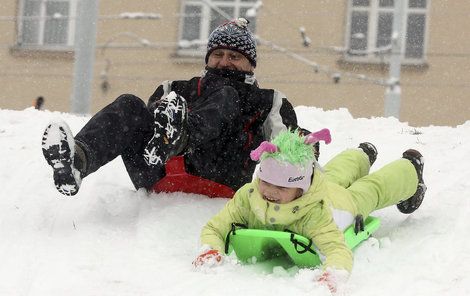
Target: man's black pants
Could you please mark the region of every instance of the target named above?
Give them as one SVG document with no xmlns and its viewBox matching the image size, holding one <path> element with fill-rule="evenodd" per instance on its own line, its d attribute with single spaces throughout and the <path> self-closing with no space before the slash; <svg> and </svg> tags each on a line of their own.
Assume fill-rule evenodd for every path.
<svg viewBox="0 0 470 296">
<path fill-rule="evenodd" d="M 76 144 L 84 149 L 87 159 L 87 166 L 85 175 L 95 172 L 99 168 L 120 155 L 121 155 L 128 173 L 133 183 L 136 188 L 151 188 L 154 183 L 165 175 L 164 167 L 155 166 L 151 167 L 146 164 L 143 157 L 143 151 L 146 145 L 153 135 L 153 117 L 142 100 L 134 95 L 126 94 L 120 96 L 113 102 L 98 112 L 82 129 L 75 137 Z"/>
<path fill-rule="evenodd" d="M 143 156 L 144 149 L 154 133 L 154 120 L 153 115 L 141 99 L 131 94 L 125 94 L 120 96 L 113 102 L 94 115 L 76 136 L 75 141 L 85 152 L 87 159 L 87 167 L 84 176 L 94 172 L 101 167 L 118 156 L 121 155 L 128 173 L 136 189 L 143 188 L 150 189 L 159 180 L 165 176 L 164 166 L 147 166 Z M 232 144 L 233 128 L 238 126 L 237 119 L 240 113 L 238 93 L 231 87 L 222 87 L 206 98 L 199 98 L 198 103 L 191 106 L 191 111 L 188 115 L 187 131 L 189 135 L 186 150 L 194 151 L 186 155 L 185 160 L 188 172 L 219 182 L 225 181 L 225 177 L 220 175 L 221 168 L 213 167 L 210 160 L 226 151 L 227 144 Z M 233 172 L 232 166 L 223 163 L 224 168 L 238 179 L 241 172 Z"/>
</svg>

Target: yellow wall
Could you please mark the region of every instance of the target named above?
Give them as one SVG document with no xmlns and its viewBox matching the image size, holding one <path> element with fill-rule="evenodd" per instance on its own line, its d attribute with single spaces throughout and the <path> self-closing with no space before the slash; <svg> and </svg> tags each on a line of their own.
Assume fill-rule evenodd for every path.
<svg viewBox="0 0 470 296">
<path fill-rule="evenodd" d="M 146 100 L 160 82 L 167 79 L 185 79 L 198 75 L 204 66 L 202 58 L 185 59 L 176 55 L 176 42 L 178 37 L 180 1 L 171 0 L 149 1 L 140 0 L 132 1 L 101 0 L 99 15 L 115 15 L 125 12 L 156 12 L 164 17 L 159 20 L 132 20 L 102 19 L 98 20 L 96 58 L 94 73 L 91 112 L 97 111 L 122 93 L 132 93 Z M 468 29 L 469 19 L 465 11 L 470 11 L 470 2 L 432 1 L 430 13 L 427 18 L 428 30 L 427 64 L 423 67 L 403 66 L 401 79 L 402 91 L 400 120 L 415 126 L 430 125 L 458 125 L 470 119 L 469 79 L 470 61 L 470 33 Z M 258 15 L 257 34 L 264 39 L 275 43 L 320 64 L 342 72 L 361 73 L 371 77 L 384 78 L 388 77 L 388 68 L 382 65 L 366 64 L 353 64 L 344 62 L 341 54 L 328 50 L 331 46 L 344 46 L 347 12 L 345 1 L 315 1 L 307 0 L 285 1 L 265 0 Z M 269 46 L 260 45 L 258 49 L 259 60 L 256 75 L 262 87 L 278 89 L 286 94 L 295 105 L 311 105 L 329 110 L 343 107 L 348 109 L 354 117 L 383 116 L 385 87 L 364 81 L 342 77 L 340 83 L 334 84 L 329 76 L 323 73 L 315 73 L 311 67 L 273 50 Z M 73 53 L 55 53 L 21 50 L 13 48 L 16 38 L 16 21 L 0 21 L 0 86 L 0 108 L 21 109 L 30 106 L 33 99 L 40 95 L 45 97 L 47 110 L 69 111 L 73 69 Z M 16 16 L 17 0 L 4 0 L 0 5 L 1 16 Z M 102 92 L 100 75 L 106 68 L 107 60 L 111 61 L 108 73 L 110 88 L 107 93 Z M 304 27 L 313 44 L 309 48 L 303 48 L 298 27 Z M 134 38 L 124 35 L 123 32 L 130 32 L 151 42 L 151 47 L 140 47 Z M 106 49 L 101 47 L 112 39 L 113 41 Z M 157 49 L 157 45 L 166 45 Z"/>
</svg>

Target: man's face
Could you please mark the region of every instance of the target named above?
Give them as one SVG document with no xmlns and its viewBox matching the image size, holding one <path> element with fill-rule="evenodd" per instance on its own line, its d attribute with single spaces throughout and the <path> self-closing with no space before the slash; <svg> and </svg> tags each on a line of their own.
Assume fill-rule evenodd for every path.
<svg viewBox="0 0 470 296">
<path fill-rule="evenodd" d="M 271 202 L 276 203 L 283 204 L 288 203 L 294 200 L 302 195 L 303 190 L 299 188 L 290 188 L 278 186 L 267 182 L 260 179 L 259 182 L 259 190 L 264 199 Z"/>
<path fill-rule="evenodd" d="M 207 64 L 208 67 L 218 69 L 225 69 L 243 71 L 248 72 L 252 72 L 254 69 L 249 60 L 242 54 L 236 51 L 231 50 L 227 49 L 215 49 L 209 56 Z"/>
</svg>

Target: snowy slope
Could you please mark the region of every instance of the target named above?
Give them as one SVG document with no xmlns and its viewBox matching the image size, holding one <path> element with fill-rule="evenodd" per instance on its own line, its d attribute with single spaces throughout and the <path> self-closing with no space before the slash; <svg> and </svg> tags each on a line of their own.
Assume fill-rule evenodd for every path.
<svg viewBox="0 0 470 296">
<path fill-rule="evenodd" d="M 79 194 L 71 198 L 61 196 L 54 188 L 51 176 L 52 172 L 43 159 L 40 146 L 42 132 L 49 120 L 56 117 L 64 118 L 76 134 L 89 118 L 27 109 L 23 111 L 0 110 L 0 271 L 0 295 L 217 295 L 329 295 L 328 291 L 312 282 L 314 270 L 278 269 L 273 272 L 264 272 L 258 267 L 227 264 L 208 272 L 195 272 L 190 264 L 197 254 L 199 232 L 204 223 L 223 206 L 226 200 L 178 193 L 148 195 L 142 191 L 136 192 L 128 178 L 121 160 L 117 159 L 85 179 Z M 382 226 L 375 235 L 356 250 L 354 271 L 345 289 L 344 295 L 470 295 L 470 250 L 469 246 L 470 202 L 470 121 L 458 127 L 411 127 L 392 118 L 353 119 L 347 110 L 326 111 L 310 107 L 297 107 L 297 111 L 301 125 L 313 131 L 326 127 L 332 131 L 333 143 L 321 149 L 320 163 L 324 163 L 344 148 L 357 146 L 362 140 L 375 143 L 380 153 L 373 170 L 399 157 L 404 150 L 411 148 L 419 149 L 426 158 L 424 177 L 429 188 L 421 209 L 409 216 L 401 214 L 394 207 L 374 213 L 382 219 Z"/>
</svg>

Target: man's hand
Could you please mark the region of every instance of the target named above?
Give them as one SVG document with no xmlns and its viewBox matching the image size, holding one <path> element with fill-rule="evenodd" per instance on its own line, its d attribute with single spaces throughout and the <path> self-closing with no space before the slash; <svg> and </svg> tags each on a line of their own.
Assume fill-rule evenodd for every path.
<svg viewBox="0 0 470 296">
<path fill-rule="evenodd" d="M 222 264 L 223 258 L 223 257 L 217 250 L 211 249 L 207 251 L 206 251 L 198 256 L 193 262 L 193 264 L 195 268 L 199 268 L 203 266 L 211 267 Z"/>
</svg>

